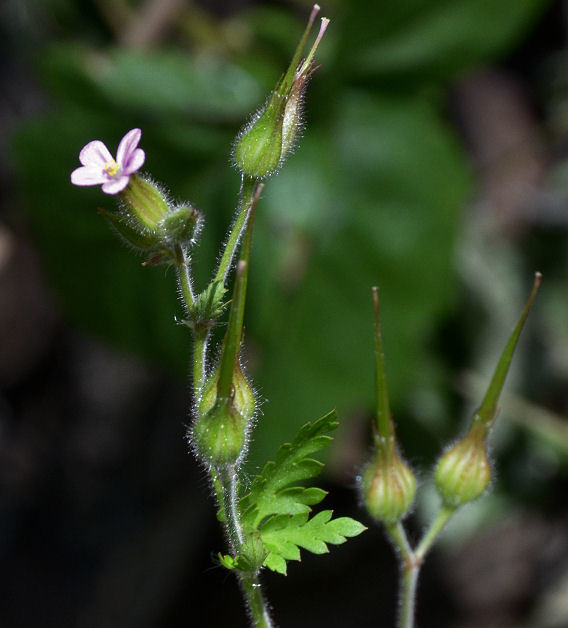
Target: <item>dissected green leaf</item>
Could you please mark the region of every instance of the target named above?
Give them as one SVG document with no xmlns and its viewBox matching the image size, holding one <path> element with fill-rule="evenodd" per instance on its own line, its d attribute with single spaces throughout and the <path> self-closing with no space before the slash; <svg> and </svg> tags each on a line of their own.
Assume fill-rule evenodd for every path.
<svg viewBox="0 0 568 628">
<path fill-rule="evenodd" d="M 282 514 L 291 515 L 310 512 L 310 506 L 319 503 L 327 493 L 319 488 L 289 487 L 292 483 L 309 479 L 318 475 L 323 467 L 322 463 L 307 456 L 328 446 L 333 439 L 328 435 L 337 428 L 336 413 L 334 409 L 314 423 L 308 423 L 301 428 L 293 442 L 282 445 L 275 461 L 268 462 L 261 473 L 253 481 L 249 494 L 244 497 L 241 503 L 243 522 L 255 530 L 267 516 Z"/>
<path fill-rule="evenodd" d="M 347 536 L 357 536 L 365 529 L 363 525 L 350 518 L 331 519 L 332 511 L 328 510 L 320 512 L 310 519 L 311 506 L 321 502 L 327 493 L 317 487 L 290 486 L 291 484 L 309 479 L 319 474 L 324 464 L 307 456 L 328 446 L 332 440 L 329 434 L 337 428 L 336 413 L 334 409 L 314 423 L 308 423 L 301 428 L 292 443 L 282 445 L 274 462 L 268 462 L 260 474 L 253 481 L 250 491 L 241 501 L 241 520 L 245 529 L 258 530 L 266 553 L 262 564 L 270 569 L 286 575 L 286 560 L 300 560 L 300 547 L 317 554 L 327 553 L 328 549 L 326 543 L 339 544 L 345 542 Z"/>
<path fill-rule="evenodd" d="M 264 544 L 269 553 L 265 560 L 264 565 L 277 572 L 286 574 L 286 560 L 300 560 L 300 547 L 316 554 L 321 554 L 329 552 L 327 544 L 343 544 L 350 537 L 356 536 L 366 529 L 362 524 L 348 517 L 332 519 L 332 510 L 324 510 L 308 520 L 308 513 L 300 513 L 292 516 L 284 515 L 278 515 L 268 520 L 261 528 L 261 533 Z"/>
</svg>

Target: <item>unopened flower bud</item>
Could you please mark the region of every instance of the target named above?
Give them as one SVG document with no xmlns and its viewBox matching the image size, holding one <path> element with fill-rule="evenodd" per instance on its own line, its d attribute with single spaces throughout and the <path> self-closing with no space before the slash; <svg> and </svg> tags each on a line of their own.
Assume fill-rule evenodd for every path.
<svg viewBox="0 0 568 628">
<path fill-rule="evenodd" d="M 169 208 L 167 203 L 159 189 L 152 183 L 136 175 L 131 176 L 128 184 L 120 194 L 128 212 L 134 220 L 138 221 L 141 227 L 153 231 L 157 228 L 160 222 L 169 215 Z"/>
<path fill-rule="evenodd" d="M 490 481 L 491 475 L 491 468 L 487 455 L 486 430 L 480 425 L 474 426 L 467 435 L 443 455 L 438 464 L 435 473 L 435 481 L 437 489 L 443 500 L 445 505 L 455 508 L 478 498 L 484 493 Z"/>
<path fill-rule="evenodd" d="M 157 228 L 158 232 L 164 243 L 178 244 L 187 244 L 191 242 L 199 229 L 202 218 L 201 213 L 190 205 L 185 205 L 174 209 L 166 216 L 162 219 Z"/>
<path fill-rule="evenodd" d="M 400 520 L 409 510 L 414 500 L 416 489 L 416 482 L 413 472 L 397 453 L 394 437 L 386 438 L 376 436 L 376 449 L 373 458 L 363 471 L 361 478 L 361 494 L 368 512 L 376 519 L 386 525 L 390 525 Z"/>
</svg>

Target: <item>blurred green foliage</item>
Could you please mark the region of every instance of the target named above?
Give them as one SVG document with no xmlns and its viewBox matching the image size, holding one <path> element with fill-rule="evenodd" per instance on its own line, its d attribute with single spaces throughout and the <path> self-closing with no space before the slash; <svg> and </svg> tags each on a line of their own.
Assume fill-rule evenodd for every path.
<svg viewBox="0 0 568 628">
<path fill-rule="evenodd" d="M 261 396 L 269 400 L 253 437 L 252 462 L 261 463 L 304 422 L 337 405 L 340 420 L 371 407 L 373 364 L 371 285 L 380 285 L 389 383 L 395 412 L 414 385 L 434 393 L 439 390 L 441 365 L 429 342 L 454 303 L 456 282 L 453 254 L 462 209 L 473 189 L 466 156 L 444 114 L 445 92 L 453 79 L 505 52 L 522 35 L 547 4 L 539 0 L 419 0 L 352 3 L 346 0 L 322 6 L 332 23 L 318 57 L 324 66 L 315 74 L 307 102 L 308 123 L 299 147 L 278 176 L 267 183 L 258 214 L 251 271 L 247 321 L 250 368 Z M 182 310 L 176 302 L 174 275 L 159 268 L 143 268 L 114 237 L 96 211 L 97 205 L 112 209 L 112 200 L 96 190 L 74 188 L 68 181 L 81 147 L 94 138 L 102 139 L 113 151 L 122 135 L 132 127 L 142 127 L 147 171 L 168 187 L 175 198 L 192 201 L 206 216 L 206 227 L 196 257 L 200 287 L 204 285 L 230 221 L 238 187 L 238 174 L 228 165 L 231 142 L 248 115 L 258 107 L 285 68 L 309 6 L 303 7 L 295 21 L 287 10 L 271 5 L 252 7 L 227 19 L 211 17 L 217 31 L 217 46 L 205 46 L 181 28 L 169 43 L 145 50 L 117 45 L 101 18 L 88 21 L 72 12 L 73 3 L 60 0 L 47 4 L 54 16 L 74 23 L 58 41 L 46 41 L 36 62 L 51 100 L 50 113 L 19 128 L 14 144 L 24 194 L 48 274 L 70 319 L 84 329 L 186 375 L 189 370 L 189 335 L 173 319 Z M 221 35 L 232 33 L 248 33 L 239 46 L 225 45 Z"/>
</svg>

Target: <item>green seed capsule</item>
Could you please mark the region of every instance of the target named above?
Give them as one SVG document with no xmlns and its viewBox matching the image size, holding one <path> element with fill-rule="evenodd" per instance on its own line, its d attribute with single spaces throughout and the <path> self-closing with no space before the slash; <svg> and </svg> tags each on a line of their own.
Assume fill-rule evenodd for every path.
<svg viewBox="0 0 568 628">
<path fill-rule="evenodd" d="M 282 151 L 282 137 L 285 99 L 276 92 L 273 91 L 264 109 L 258 114 L 250 125 L 243 131 L 236 144 L 234 154 L 235 162 L 242 172 L 248 176 L 256 178 L 265 178 L 274 172 L 279 167 Z"/>
<path fill-rule="evenodd" d="M 329 19 L 323 18 L 318 36 L 304 61 L 299 61 L 320 6 L 315 5 L 302 38 L 287 70 L 275 87 L 264 106 L 241 132 L 236 141 L 234 151 L 234 159 L 236 164 L 246 176 L 258 179 L 266 178 L 275 172 L 285 159 L 293 146 L 302 122 L 302 100 L 307 80 L 314 70 L 314 55 L 329 23 Z"/>
<path fill-rule="evenodd" d="M 394 437 L 386 439 L 378 435 L 374 457 L 364 470 L 361 479 L 361 493 L 366 507 L 370 514 L 376 519 L 387 525 L 395 523 L 405 516 L 412 505 L 416 491 L 416 481 L 413 473 L 406 463 L 401 459 L 396 450 Z"/>
<path fill-rule="evenodd" d="M 246 422 L 243 417 L 232 404 L 219 400 L 210 411 L 196 422 L 193 429 L 193 441 L 201 457 L 210 465 L 217 468 L 236 463 L 245 447 L 247 437 Z"/>
<path fill-rule="evenodd" d="M 446 505 L 454 508 L 479 498 L 485 491 L 490 481 L 491 475 L 491 468 L 487 456 L 486 431 L 478 426 L 474 426 L 467 435 L 442 456 L 436 468 L 435 479 L 437 489 Z"/>
<path fill-rule="evenodd" d="M 250 423 L 255 411 L 255 399 L 254 394 L 244 375 L 240 366 L 237 361 L 233 374 L 231 397 L 225 399 L 217 397 L 217 389 L 218 371 L 211 377 L 205 385 L 199 402 L 198 411 L 199 417 L 193 428 L 192 435 L 193 442 L 200 456 L 210 465 L 216 467 L 222 467 L 237 462 L 246 448 Z"/>
</svg>

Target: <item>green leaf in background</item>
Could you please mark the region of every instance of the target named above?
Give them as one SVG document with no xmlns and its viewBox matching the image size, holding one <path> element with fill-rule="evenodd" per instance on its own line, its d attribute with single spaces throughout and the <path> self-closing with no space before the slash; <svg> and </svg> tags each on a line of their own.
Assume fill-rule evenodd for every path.
<svg viewBox="0 0 568 628">
<path fill-rule="evenodd" d="M 357 5 L 344 0 L 340 6 L 343 12 L 340 26 L 342 36 L 337 60 L 352 77 L 370 76 L 400 80 L 403 76 L 405 89 L 415 85 L 423 85 L 429 81 L 448 80 L 499 55 L 522 35 L 550 3 L 546 0 L 502 0 L 498 2 L 491 0 L 413 0 L 402 2 L 395 0 Z"/>
<path fill-rule="evenodd" d="M 157 50 L 145 51 L 122 49 L 96 51 L 69 44 L 52 45 L 43 61 L 44 73 L 49 84 L 63 99 L 78 98 L 87 100 L 85 96 L 133 111 L 164 115 L 192 114 L 203 117 L 210 123 L 228 118 L 238 121 L 252 110 L 263 97 L 257 81 L 241 68 L 212 56 L 192 57 L 185 52 L 174 50 Z M 76 95 L 69 86 L 81 87 Z"/>
</svg>

